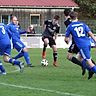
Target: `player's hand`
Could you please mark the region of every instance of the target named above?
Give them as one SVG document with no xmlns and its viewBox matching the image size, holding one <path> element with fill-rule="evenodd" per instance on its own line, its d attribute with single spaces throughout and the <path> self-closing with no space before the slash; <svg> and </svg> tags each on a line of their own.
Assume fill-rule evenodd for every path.
<svg viewBox="0 0 96 96">
<path fill-rule="evenodd" d="M 69 42 L 69 38 L 65 37 L 64 40 L 68 45 Z"/>
</svg>

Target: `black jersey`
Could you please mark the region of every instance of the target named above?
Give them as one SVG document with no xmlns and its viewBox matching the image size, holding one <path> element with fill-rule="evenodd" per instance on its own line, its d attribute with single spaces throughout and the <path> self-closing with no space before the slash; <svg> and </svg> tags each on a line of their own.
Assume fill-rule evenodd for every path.
<svg viewBox="0 0 96 96">
<path fill-rule="evenodd" d="M 68 26 L 71 22 L 70 18 L 67 18 L 64 22 L 65 26 L 68 27 Z M 73 45 L 75 42 L 72 36 L 72 41 Z"/>
<path fill-rule="evenodd" d="M 59 25 L 59 24 L 52 25 L 54 24 L 52 24 L 52 20 L 47 20 L 43 23 L 47 26 L 46 27 L 42 35 L 45 36 L 50 37 L 52 37 L 56 34 L 54 33 L 59 33 L 60 26 Z M 49 28 L 52 30 L 51 32 L 49 29 Z"/>
<path fill-rule="evenodd" d="M 64 23 L 66 27 L 71 23 L 70 18 L 67 18 L 64 22 Z"/>
</svg>

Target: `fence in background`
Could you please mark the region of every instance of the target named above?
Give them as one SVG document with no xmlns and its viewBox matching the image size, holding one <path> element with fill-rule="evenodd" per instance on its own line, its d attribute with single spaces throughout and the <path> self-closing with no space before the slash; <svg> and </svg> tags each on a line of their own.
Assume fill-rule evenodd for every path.
<svg viewBox="0 0 96 96">
<path fill-rule="evenodd" d="M 43 43 L 41 34 L 34 34 L 36 35 L 32 34 L 33 35 L 29 34 L 28 35 L 26 34 L 24 35 L 23 36 L 22 34 L 21 39 L 28 48 L 42 48 L 43 47 Z M 64 34 L 59 34 L 56 40 L 56 44 L 57 48 L 68 48 L 70 44 L 67 45 L 64 41 Z M 29 35 L 30 35 L 30 36 L 29 37 Z M 49 49 L 49 46 L 48 47 Z"/>
</svg>

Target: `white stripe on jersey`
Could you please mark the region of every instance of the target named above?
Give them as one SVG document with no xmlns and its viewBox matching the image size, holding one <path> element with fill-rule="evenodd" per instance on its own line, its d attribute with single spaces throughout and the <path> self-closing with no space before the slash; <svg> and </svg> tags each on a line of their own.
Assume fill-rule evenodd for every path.
<svg viewBox="0 0 96 96">
<path fill-rule="evenodd" d="M 79 24 L 73 24 L 72 27 L 83 25 L 83 23 Z"/>
</svg>

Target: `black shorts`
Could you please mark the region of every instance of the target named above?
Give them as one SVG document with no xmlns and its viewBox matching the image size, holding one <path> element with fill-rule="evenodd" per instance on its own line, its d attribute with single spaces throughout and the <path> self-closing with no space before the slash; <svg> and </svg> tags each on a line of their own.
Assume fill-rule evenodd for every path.
<svg viewBox="0 0 96 96">
<path fill-rule="evenodd" d="M 50 37 L 44 36 L 42 38 L 43 42 L 45 38 L 48 38 L 49 42 L 49 46 L 52 47 L 52 45 L 56 45 L 56 43 L 54 39 L 52 38 L 54 37 Z"/>
<path fill-rule="evenodd" d="M 73 53 L 76 54 L 80 51 L 76 44 L 74 43 L 72 43 L 69 48 L 68 51 L 69 53 Z"/>
</svg>

